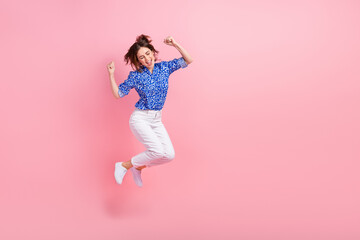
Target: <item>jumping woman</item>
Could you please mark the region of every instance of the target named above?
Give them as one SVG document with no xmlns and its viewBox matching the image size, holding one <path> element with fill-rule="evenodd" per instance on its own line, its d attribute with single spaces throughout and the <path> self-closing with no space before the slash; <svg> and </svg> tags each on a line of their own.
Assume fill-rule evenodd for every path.
<svg viewBox="0 0 360 240">
<path fill-rule="evenodd" d="M 130 117 L 129 122 L 130 129 L 137 139 L 146 147 L 146 151 L 134 156 L 129 161 L 119 162 L 115 162 L 115 180 L 120 185 L 126 173 L 130 168 L 136 185 L 142 188 L 141 170 L 146 167 L 150 167 L 170 162 L 175 156 L 175 152 L 172 143 L 166 130 L 162 122 L 162 111 L 166 98 L 169 84 L 168 80 L 170 75 L 178 69 L 187 67 L 193 60 L 186 50 L 181 46 L 170 36 L 164 39 L 164 43 L 177 49 L 183 57 L 167 61 L 156 62 L 158 52 L 151 43 L 150 37 L 142 34 L 136 38 L 136 42 L 130 47 L 127 53 L 124 57 L 126 64 L 130 63 L 134 71 L 130 71 L 127 79 L 118 86 L 115 81 L 114 73 L 115 67 L 113 60 L 107 65 L 113 94 L 115 98 L 120 98 L 126 96 L 132 88 L 135 88 L 140 98 L 135 105 L 135 108 Z"/>
</svg>

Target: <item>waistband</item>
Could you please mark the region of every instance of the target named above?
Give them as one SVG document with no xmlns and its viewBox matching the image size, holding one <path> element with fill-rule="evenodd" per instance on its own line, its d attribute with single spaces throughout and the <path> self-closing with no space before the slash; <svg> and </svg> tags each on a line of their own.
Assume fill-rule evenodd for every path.
<svg viewBox="0 0 360 240">
<path fill-rule="evenodd" d="M 161 110 L 152 110 L 148 109 L 144 110 L 136 108 L 135 109 L 134 111 L 138 111 L 148 113 L 161 113 L 162 112 L 162 108 Z"/>
</svg>

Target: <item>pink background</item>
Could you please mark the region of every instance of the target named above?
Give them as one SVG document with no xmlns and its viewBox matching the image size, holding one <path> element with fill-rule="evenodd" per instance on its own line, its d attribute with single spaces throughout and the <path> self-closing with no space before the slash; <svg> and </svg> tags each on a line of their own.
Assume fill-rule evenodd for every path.
<svg viewBox="0 0 360 240">
<path fill-rule="evenodd" d="M 0 218 L 0 239 L 159 239 L 227 239 L 326 240 L 339 239 L 354 240 L 360 238 L 360 178 L 359 174 L 360 120 L 360 1 L 249 1 L 228 0 L 172 1 L 159 0 L 147 1 L 73 1 L 17 1 L 2 1 L 0 7 L 1 51 L 0 187 L 1 191 Z M 163 39 L 170 34 L 190 53 L 194 61 L 188 68 L 179 70 L 171 76 L 168 97 L 164 108 L 163 120 L 175 147 L 176 157 L 172 163 L 143 171 L 144 188 L 137 188 L 129 173 L 121 186 L 116 184 L 113 176 L 114 162 L 126 160 L 145 149 L 130 132 L 128 121 L 138 97 L 135 89 L 123 99 L 116 100 L 112 94 L 105 64 L 115 60 L 117 84 L 121 83 L 132 69 L 123 62 L 123 57 L 137 36 L 143 33 L 150 35 L 163 61 L 181 56 L 176 49 L 162 43 Z"/>
</svg>

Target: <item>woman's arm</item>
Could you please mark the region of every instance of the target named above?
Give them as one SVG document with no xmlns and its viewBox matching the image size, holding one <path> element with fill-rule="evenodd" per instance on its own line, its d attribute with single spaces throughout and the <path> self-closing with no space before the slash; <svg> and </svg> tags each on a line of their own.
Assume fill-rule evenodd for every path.
<svg viewBox="0 0 360 240">
<path fill-rule="evenodd" d="M 118 93 L 119 88 L 118 87 L 115 81 L 115 77 L 114 74 L 115 68 L 113 60 L 112 62 L 110 62 L 107 66 L 109 72 L 109 76 L 111 84 L 113 94 L 115 98 L 120 98 L 119 94 Z"/>
<path fill-rule="evenodd" d="M 174 45 L 174 46 L 181 54 L 187 64 L 189 64 L 193 62 L 193 60 L 191 56 L 189 54 L 182 46 L 175 42 Z"/>
<path fill-rule="evenodd" d="M 114 73 L 110 74 L 109 75 L 109 76 L 111 84 L 113 94 L 115 98 L 120 98 L 119 94 L 118 93 L 118 87 L 115 81 Z"/>
<path fill-rule="evenodd" d="M 175 41 L 173 37 L 169 36 L 164 41 L 164 43 L 168 45 L 173 46 L 178 50 L 184 59 L 187 64 L 189 64 L 193 62 L 193 60 L 192 58 L 186 50 L 180 45 Z"/>
</svg>

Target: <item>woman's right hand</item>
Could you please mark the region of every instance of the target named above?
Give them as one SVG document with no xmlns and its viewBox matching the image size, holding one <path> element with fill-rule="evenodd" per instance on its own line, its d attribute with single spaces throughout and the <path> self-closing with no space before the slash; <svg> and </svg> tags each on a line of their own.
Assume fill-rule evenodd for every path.
<svg viewBox="0 0 360 240">
<path fill-rule="evenodd" d="M 114 61 L 111 61 L 107 66 L 107 68 L 110 74 L 113 74 L 115 70 L 115 66 Z"/>
</svg>

